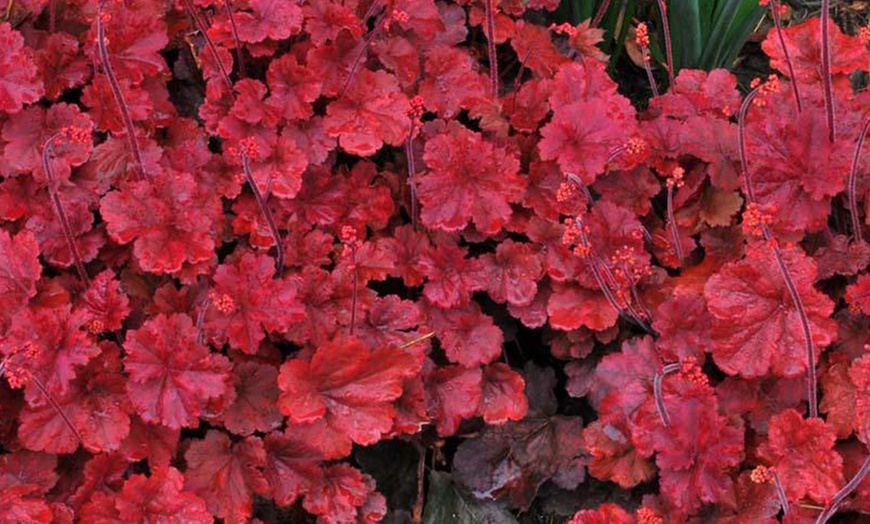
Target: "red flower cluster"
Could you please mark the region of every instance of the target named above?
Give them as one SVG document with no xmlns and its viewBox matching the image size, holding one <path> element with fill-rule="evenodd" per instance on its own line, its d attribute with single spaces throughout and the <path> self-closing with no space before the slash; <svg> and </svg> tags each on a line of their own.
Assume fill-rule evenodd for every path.
<svg viewBox="0 0 870 524">
<path fill-rule="evenodd" d="M 869 511 L 870 425 L 870 246 L 863 240 L 866 160 L 861 153 L 870 98 L 852 89 L 850 74 L 869 69 L 866 32 L 849 37 L 827 20 L 812 19 L 769 35 L 762 45 L 777 72 L 741 100 L 733 74 L 685 70 L 640 113 L 617 89 L 596 46 L 603 34 L 589 23 L 544 27 L 531 23 L 526 11 L 557 9 L 553 0 L 280 0 L 10 1 L 0 24 L 0 368 L 0 522 L 241 522 L 302 509 L 322 523 L 377 522 L 393 509 L 357 452 L 382 441 L 403 439 L 432 450 L 439 468 L 452 459 L 453 482 L 478 499 L 499 498 L 524 511 L 546 496 L 574 496 L 551 507 L 578 509 L 590 476 L 635 496 L 633 511 L 610 503 L 575 513 L 571 522 L 661 523 L 708 519 L 718 522 L 826 521 L 836 511 Z M 585 425 L 569 396 L 583 398 L 597 418 Z M 643 24 L 636 38 L 646 50 L 652 37 Z"/>
</svg>

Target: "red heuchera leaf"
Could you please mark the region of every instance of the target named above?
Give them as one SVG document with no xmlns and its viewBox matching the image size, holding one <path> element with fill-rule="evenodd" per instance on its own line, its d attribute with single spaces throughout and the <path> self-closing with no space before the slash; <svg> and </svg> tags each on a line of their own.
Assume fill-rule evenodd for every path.
<svg viewBox="0 0 870 524">
<path fill-rule="evenodd" d="M 428 410 L 436 423 L 437 432 L 441 436 L 451 436 L 457 432 L 460 422 L 464 419 L 471 418 L 476 414 L 482 398 L 482 371 L 478 368 L 464 368 L 460 366 L 441 367 L 429 375 L 426 382 Z"/>
<path fill-rule="evenodd" d="M 138 416 L 133 415 L 131 419 L 131 429 L 127 439 L 121 445 L 120 453 L 126 460 L 133 462 L 147 459 L 151 466 L 162 467 L 168 466 L 175 455 L 179 445 L 180 429 L 171 429 L 163 425 L 146 423 Z"/>
<path fill-rule="evenodd" d="M 267 435 L 264 440 L 266 459 L 263 475 L 267 483 L 262 488 L 261 494 L 272 497 L 279 506 L 290 506 L 302 495 L 308 491 L 322 476 L 320 461 L 324 457 L 305 440 L 304 435 L 294 432 L 292 426 L 287 433 L 274 432 Z"/>
<path fill-rule="evenodd" d="M 643 431 L 649 430 L 652 425 L 652 445 L 657 453 L 656 462 L 660 470 L 661 493 L 673 506 L 688 513 L 693 513 L 704 503 L 727 503 L 733 499 L 733 486 L 729 471 L 735 469 L 743 459 L 744 437 L 742 424 L 736 425 L 717 413 L 717 403 L 714 391 L 705 375 L 693 360 L 689 360 L 677 374 L 663 379 L 662 403 L 667 411 L 670 423 L 669 427 L 662 427 L 660 414 L 647 403 L 639 421 Z"/>
<path fill-rule="evenodd" d="M 428 325 L 434 330 L 440 341 L 448 359 L 465 367 L 471 367 L 492 362 L 500 356 L 502 351 L 503 333 L 493 322 L 491 317 L 483 314 L 476 303 L 471 303 L 463 308 L 456 307 L 448 309 L 443 309 L 432 307 L 428 309 L 429 320 Z"/>
<path fill-rule="evenodd" d="M 524 393 L 525 382 L 520 374 L 513 370 L 506 364 L 499 362 L 487 366 L 484 371 L 482 383 L 482 395 L 479 412 L 487 424 L 500 425 L 510 420 L 515 421 L 523 419 L 528 409 L 528 402 Z"/>
<path fill-rule="evenodd" d="M 748 161 L 761 184 L 768 180 L 788 179 L 798 181 L 802 189 L 814 200 L 818 201 L 824 198 L 833 196 L 843 191 L 846 185 L 846 176 L 849 172 L 854 146 L 852 137 L 829 141 L 824 108 L 815 105 L 805 106 L 801 112 L 797 112 L 792 101 L 780 95 L 779 100 L 786 103 L 771 118 L 755 118 L 747 124 L 746 141 Z M 794 204 L 787 200 L 771 199 L 763 202 L 777 205 L 779 209 L 785 209 Z M 820 171 L 831 174 L 824 177 L 812 176 Z"/>
<path fill-rule="evenodd" d="M 797 410 L 789 409 L 771 418 L 768 439 L 758 449 L 758 455 L 775 469 L 782 483 L 789 500 L 795 501 L 808 497 L 817 502 L 827 503 L 844 483 L 842 464 L 842 457 L 833 449 L 836 439 L 835 430 L 822 419 L 804 419 Z"/>
<path fill-rule="evenodd" d="M 185 472 L 185 489 L 199 495 L 206 503 L 209 511 L 214 515 L 230 523 L 246 523 L 251 518 L 254 489 L 264 481 L 260 469 L 265 466 L 266 455 L 262 440 L 256 437 L 249 437 L 239 442 L 231 443 L 228 435 L 211 429 L 202 440 L 192 442 L 184 457 L 188 466 Z"/>
<path fill-rule="evenodd" d="M 777 496 L 774 482 L 757 482 L 752 479 L 752 472 L 744 471 L 738 478 L 735 484 L 735 503 L 733 508 L 726 509 L 733 511 L 733 515 L 722 515 L 714 521 L 718 524 L 775 524 L 780 521 L 775 519 L 781 508 L 781 504 Z"/>
<path fill-rule="evenodd" d="M 67 304 L 57 308 L 38 307 L 23 310 L 14 317 L 7 333 L 0 340 L 0 352 L 7 356 L 22 352 L 33 352 L 27 358 L 25 366 L 50 391 L 66 393 L 78 370 L 100 353 L 100 349 L 82 328 L 86 321 L 86 316 L 80 312 L 74 312 Z M 34 403 L 42 397 L 42 391 L 32 382 L 28 382 L 26 388 L 28 402 Z"/>
<path fill-rule="evenodd" d="M 707 281 L 704 292 L 713 319 L 713 356 L 716 363 L 725 373 L 747 377 L 759 377 L 771 372 L 778 376 L 795 376 L 805 372 L 807 358 L 800 320 L 779 270 L 772 250 L 762 245 L 748 250 L 745 259 L 727 264 Z M 817 355 L 836 338 L 836 324 L 829 317 L 833 310 L 833 302 L 813 287 L 816 275 L 815 263 L 797 249 L 782 250 L 786 266 L 792 277 L 802 300 L 809 320 Z"/>
<path fill-rule="evenodd" d="M 303 507 L 309 512 L 319 516 L 318 522 L 326 524 L 339 524 L 348 522 L 373 523 L 380 521 L 386 513 L 386 499 L 375 490 L 375 482 L 373 478 L 346 464 L 335 464 L 325 469 L 318 481 L 310 490 L 303 501 Z"/>
<path fill-rule="evenodd" d="M 158 468 L 148 477 L 139 474 L 131 475 L 125 482 L 120 494 L 112 496 L 101 493 L 95 493 L 91 501 L 82 508 L 80 517 L 87 521 L 111 523 L 118 522 L 184 522 L 210 524 L 214 519 L 207 510 L 205 502 L 193 493 L 183 490 L 184 477 L 175 467 Z"/>
<path fill-rule="evenodd" d="M 338 434 L 361 445 L 372 445 L 391 429 L 396 410 L 392 403 L 402 395 L 402 379 L 413 376 L 421 370 L 421 359 L 405 351 L 387 348 L 371 350 L 356 338 L 339 338 L 319 347 L 310 361 L 291 359 L 282 364 L 278 381 L 281 391 L 277 406 L 294 423 L 312 422 L 325 417 L 327 424 Z"/>
<path fill-rule="evenodd" d="M 3 22 L 0 26 L 0 80 L 0 111 L 12 114 L 21 110 L 23 106 L 37 101 L 44 95 L 44 88 L 29 49 L 25 47 L 23 36 L 7 22 Z"/>
<path fill-rule="evenodd" d="M 660 372 L 663 364 L 656 350 L 654 340 L 649 336 L 638 339 L 633 339 L 623 342 L 621 352 L 608 355 L 603 358 L 596 369 L 596 376 L 599 384 L 594 393 L 602 398 L 609 397 L 612 405 L 618 406 L 626 417 L 631 417 L 652 395 L 654 377 Z"/>
<path fill-rule="evenodd" d="M 280 112 L 284 119 L 291 120 L 310 118 L 312 112 L 312 103 L 319 97 L 322 83 L 311 73 L 310 69 L 299 64 L 294 54 L 287 54 L 271 62 L 267 74 L 267 81 L 270 91 L 270 96 L 267 103 Z"/>
<path fill-rule="evenodd" d="M 473 221 L 477 230 L 487 234 L 496 234 L 507 222 L 511 216 L 510 204 L 520 201 L 525 188 L 525 179 L 519 176 L 519 161 L 514 152 L 502 147 L 497 147 L 483 138 L 481 134 L 471 131 L 457 123 L 451 121 L 446 128 L 426 142 L 423 158 L 430 170 L 418 178 L 417 195 L 422 205 L 421 219 L 427 226 L 448 231 L 456 231 L 465 228 L 469 221 Z"/>
<path fill-rule="evenodd" d="M 822 389 L 823 395 L 819 405 L 819 410 L 826 415 L 826 422 L 835 428 L 838 439 L 846 439 L 851 436 L 860 418 L 856 416 L 856 388 L 850 376 L 850 367 L 848 361 L 834 357 L 840 354 L 831 354 L 831 361 L 825 369 L 819 375 L 819 381 Z"/>
<path fill-rule="evenodd" d="M 479 280 L 479 269 L 476 261 L 466 258 L 467 254 L 466 250 L 458 246 L 455 239 L 446 235 L 436 235 L 433 249 L 427 249 L 422 253 L 413 269 L 415 273 L 419 272 L 427 278 L 423 293 L 430 302 L 442 308 L 450 308 L 467 304 L 473 292 L 482 288 L 482 284 Z"/>
<path fill-rule="evenodd" d="M 604 503 L 595 510 L 582 510 L 576 513 L 567 524 L 635 524 L 635 518 L 619 506 L 612 503 Z"/>
<path fill-rule="evenodd" d="M 169 42 L 166 23 L 163 19 L 162 11 L 149 10 L 149 4 L 141 4 L 130 6 L 115 4 L 107 4 L 105 11 L 108 15 L 103 22 L 108 43 L 107 48 L 116 77 L 128 80 L 134 84 L 141 84 L 149 78 L 167 72 L 167 66 L 161 52 Z M 93 23 L 88 41 L 95 43 L 91 49 L 95 61 L 99 62 L 96 40 L 96 22 Z"/>
<path fill-rule="evenodd" d="M 167 172 L 151 180 L 127 183 L 121 190 L 108 193 L 102 200 L 100 209 L 111 238 L 121 244 L 133 243 L 133 252 L 142 269 L 156 273 L 173 273 L 179 271 L 184 263 L 193 264 L 209 260 L 214 255 L 215 243 L 215 219 L 220 210 L 218 199 L 214 196 L 198 191 L 194 178 L 189 174 Z"/>
<path fill-rule="evenodd" d="M 782 30 L 788 55 L 791 61 L 795 76 L 800 81 L 807 83 L 821 83 L 821 47 L 819 40 L 821 22 L 819 17 L 811 17 L 801 23 L 790 25 Z M 829 19 L 829 39 L 827 43 L 831 48 L 830 55 L 832 59 L 831 74 L 849 74 L 866 66 L 866 50 L 858 38 L 845 35 L 835 23 Z M 771 59 L 771 66 L 786 75 L 790 73 L 777 33 L 772 30 L 762 44 L 762 49 Z"/>
<path fill-rule="evenodd" d="M 483 270 L 487 275 L 487 291 L 492 299 L 499 303 L 508 303 L 515 306 L 527 306 L 531 304 L 537 293 L 537 281 L 542 277 L 543 267 L 539 257 L 531 244 L 515 242 L 509 238 L 499 244 L 494 255 L 485 255 L 480 257 L 485 266 Z"/>
<path fill-rule="evenodd" d="M 552 291 L 547 302 L 547 311 L 550 325 L 555 328 L 568 331 L 583 327 L 599 331 L 615 326 L 620 314 L 613 308 L 602 293 L 590 290 L 575 284 L 566 284 L 555 282 L 552 286 Z"/>
<path fill-rule="evenodd" d="M 198 333 L 190 318 L 183 314 L 165 315 L 161 314 L 144 323 L 141 328 L 129 331 L 124 346 L 126 353 L 124 364 L 129 375 L 128 394 L 140 416 L 147 422 L 160 423 L 172 429 L 196 426 L 207 401 L 226 394 L 229 386 L 230 363 L 224 356 L 211 353 L 208 348 L 197 343 Z"/>
<path fill-rule="evenodd" d="M 80 305 L 89 317 L 88 330 L 95 333 L 106 331 L 113 331 L 121 329 L 122 323 L 130 313 L 129 298 L 121 291 L 120 284 L 111 270 L 105 270 L 93 279 L 90 286 L 82 296 Z"/>
<path fill-rule="evenodd" d="M 351 79 L 349 88 L 341 97 L 328 105 L 324 126 L 329 135 L 338 138 L 340 146 L 349 153 L 365 157 L 373 154 L 381 148 L 385 143 L 393 146 L 402 144 L 410 129 L 410 121 L 407 115 L 410 110 L 410 105 L 406 96 L 400 90 L 395 76 L 383 71 L 362 70 Z"/>
<path fill-rule="evenodd" d="M 425 72 L 419 86 L 419 94 L 424 100 L 427 109 L 437 113 L 443 118 L 455 118 L 462 109 L 470 109 L 486 96 L 486 80 L 477 70 L 477 64 L 463 48 L 450 45 L 439 45 L 426 52 Z"/>
<path fill-rule="evenodd" d="M 256 43 L 268 38 L 275 40 L 283 40 L 299 32 L 302 27 L 302 8 L 294 2 L 285 2 L 278 0 L 249 0 L 247 4 L 253 12 L 238 12 L 234 14 L 235 23 L 237 27 L 239 38 L 242 42 Z"/>
<path fill-rule="evenodd" d="M 77 39 L 66 33 L 58 32 L 49 35 L 46 42 L 36 53 L 36 62 L 45 85 L 45 98 L 55 102 L 65 90 L 82 85 L 91 73 L 91 65 L 86 58 L 79 53 L 79 43 Z"/>
<path fill-rule="evenodd" d="M 84 368 L 65 393 L 54 393 L 53 398 L 63 415 L 50 403 L 41 401 L 25 407 L 20 416 L 19 437 L 24 445 L 33 450 L 43 450 L 55 453 L 69 453 L 75 451 L 79 444 L 78 436 L 69 428 L 70 424 L 76 428 L 86 449 L 92 452 L 104 452 L 118 449 L 130 430 L 130 405 L 125 388 L 126 377 L 122 374 L 119 348 L 110 343 L 104 343 L 101 355 Z"/>
<path fill-rule="evenodd" d="M 863 274 L 858 276 L 857 281 L 847 286 L 845 298 L 851 310 L 856 311 L 860 311 L 865 315 L 870 315 L 870 275 Z"/>
<path fill-rule="evenodd" d="M 612 417 L 610 421 L 600 419 L 585 427 L 583 431 L 583 445 L 586 451 L 591 457 L 588 467 L 590 475 L 600 480 L 607 481 L 613 481 L 623 488 L 628 489 L 648 480 L 654 476 L 655 469 L 650 461 L 646 458 L 641 456 L 630 440 L 631 434 L 626 423 L 618 417 Z"/>
<path fill-rule="evenodd" d="M 7 522 L 28 522 L 46 524 L 53 522 L 53 513 L 42 495 L 34 490 L 33 486 L 25 485 L 6 487 L 0 485 L 0 512 Z"/>
<path fill-rule="evenodd" d="M 854 385 L 855 398 L 854 411 L 855 409 L 854 425 L 859 439 L 866 444 L 870 442 L 870 354 L 852 362 L 848 375 Z"/>
<path fill-rule="evenodd" d="M 57 103 L 47 109 L 37 106 L 30 107 L 12 117 L 3 125 L 2 138 L 8 142 L 3 150 L 4 157 L 11 167 L 20 172 L 39 172 L 38 181 L 43 184 L 47 184 L 47 178 L 43 170 L 42 157 L 43 149 L 46 141 L 67 126 L 90 131 L 93 125 L 90 117 L 73 104 Z M 65 180 L 69 178 L 70 166 L 78 166 L 86 161 L 92 150 L 91 141 L 70 141 L 63 138 L 55 139 L 53 150 L 54 154 L 50 162 L 55 178 Z"/>
<path fill-rule="evenodd" d="M 36 288 L 35 283 L 39 280 L 42 270 L 38 259 L 39 253 L 39 247 L 33 234 L 29 232 L 21 232 L 13 237 L 4 229 L 0 229 L 0 286 L 0 332 L 4 332 L 7 323 L 18 310 L 27 303 L 29 299 L 36 295 Z"/>
<path fill-rule="evenodd" d="M 710 351 L 711 345 L 709 330 L 712 319 L 707 309 L 703 295 L 693 289 L 685 288 L 677 288 L 670 297 L 660 304 L 653 315 L 653 327 L 660 335 L 658 346 L 665 356 L 665 360 L 674 361 L 679 361 L 691 356 L 701 359 L 704 353 Z"/>
<path fill-rule="evenodd" d="M 279 411 L 276 404 L 279 392 L 277 385 L 278 370 L 274 365 L 249 361 L 236 364 L 233 371 L 233 379 L 236 395 L 232 403 L 223 412 L 223 422 L 226 429 L 238 435 L 248 436 L 257 431 L 266 433 L 280 427 L 283 421 L 283 417 Z"/>
<path fill-rule="evenodd" d="M 219 266 L 214 275 L 215 286 L 212 292 L 213 302 L 206 321 L 206 329 L 211 337 L 220 341 L 227 340 L 232 346 L 250 354 L 255 354 L 267 332 L 285 332 L 291 325 L 303 321 L 305 314 L 296 296 L 298 287 L 296 281 L 287 278 L 273 279 L 275 262 L 270 256 L 246 253 L 240 259 Z"/>
</svg>

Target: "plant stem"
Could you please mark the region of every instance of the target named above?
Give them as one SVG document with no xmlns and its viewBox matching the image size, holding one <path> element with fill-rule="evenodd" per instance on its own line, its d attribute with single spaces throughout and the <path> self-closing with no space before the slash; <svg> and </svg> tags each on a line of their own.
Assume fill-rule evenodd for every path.
<svg viewBox="0 0 870 524">
<path fill-rule="evenodd" d="M 260 211 L 267 223 L 276 246 L 276 270 L 275 277 L 280 278 L 283 272 L 285 256 L 281 235 L 275 223 L 273 216 L 257 186 L 252 173 L 250 165 L 250 159 L 247 154 L 242 153 L 242 159 L 243 169 L 246 180 L 251 188 Z"/>
<path fill-rule="evenodd" d="M 412 226 L 415 231 L 418 229 L 418 205 L 416 195 L 416 184 L 415 177 L 416 169 L 413 148 L 413 142 L 414 124 L 412 120 L 411 130 L 405 142 L 405 150 L 408 174 L 408 181 L 410 201 L 410 209 Z"/>
<path fill-rule="evenodd" d="M 147 175 L 144 168 L 138 143 L 135 134 L 135 128 L 127 105 L 113 69 L 106 46 L 105 31 L 103 24 L 103 3 L 101 0 L 97 13 L 97 44 L 98 52 L 102 66 L 108 80 L 126 130 L 128 143 L 134 162 L 134 170 L 139 180 L 145 180 Z"/>
<path fill-rule="evenodd" d="M 831 74 L 832 70 L 829 37 L 830 0 L 822 0 L 821 13 L 821 40 L 822 70 L 826 116 L 829 135 L 829 142 L 833 142 L 835 135 L 835 122 L 834 111 L 833 88 Z"/>
<path fill-rule="evenodd" d="M 675 84 L 672 45 L 670 33 L 667 6 L 664 0 L 657 0 L 657 1 L 662 18 L 662 27 L 664 35 L 666 54 L 668 78 L 669 78 L 669 88 L 672 89 Z"/>
<path fill-rule="evenodd" d="M 644 67 L 647 77 L 649 83 L 654 97 L 658 97 L 659 95 L 658 87 L 649 62 L 649 56 L 645 47 L 641 47 L 642 59 L 644 63 Z"/>
<path fill-rule="evenodd" d="M 603 19 L 610 5 L 611 0 L 604 0 L 595 15 L 590 25 L 591 28 L 597 27 Z"/>
<path fill-rule="evenodd" d="M 243 55 L 240 39 L 238 33 L 238 29 L 236 24 L 232 7 L 230 0 L 224 0 L 224 4 L 230 23 L 235 46 L 236 55 L 239 66 L 239 74 L 243 79 L 246 75 L 246 66 Z"/>
<path fill-rule="evenodd" d="M 863 240 L 863 235 L 862 226 L 858 212 L 857 193 L 857 187 L 858 169 L 861 151 L 867 135 L 870 130 L 870 117 L 865 122 L 857 141 L 850 171 L 848 186 L 848 195 L 854 238 L 859 242 Z"/>
<path fill-rule="evenodd" d="M 70 252 L 71 256 L 79 277 L 86 287 L 90 287 L 90 280 L 86 270 L 72 232 L 68 219 L 56 188 L 56 181 L 53 175 L 50 159 L 53 151 L 52 147 L 54 142 L 61 134 L 55 134 L 48 139 L 43 147 L 41 159 L 47 182 L 49 194 L 53 204 L 54 209 L 59 221 Z"/>
<path fill-rule="evenodd" d="M 205 24 L 199 16 L 190 0 L 183 0 L 186 9 L 193 20 L 197 28 L 203 36 L 207 46 L 209 48 L 218 69 L 224 81 L 227 85 L 230 96 L 234 97 L 233 84 L 224 66 L 217 49 L 214 43 L 207 33 L 207 28 Z"/>
<path fill-rule="evenodd" d="M 785 58 L 788 69 L 790 81 L 798 113 L 802 112 L 802 104 L 796 77 L 794 73 L 793 64 L 784 39 L 780 10 L 781 3 L 780 0 L 772 0 L 770 7 L 776 30 L 782 51 Z"/>
<path fill-rule="evenodd" d="M 817 382 L 815 356 L 815 348 L 809 321 L 802 300 L 785 262 L 782 252 L 766 224 L 762 223 L 760 225 L 763 238 L 772 248 L 778 268 L 794 305 L 799 318 L 805 342 L 807 362 L 807 396 L 810 418 L 818 418 Z M 751 175 L 749 171 L 745 143 L 745 122 L 749 107 L 758 93 L 757 87 L 747 95 L 741 106 L 738 117 L 738 146 L 742 170 L 744 178 L 747 203 L 757 203 L 752 185 Z"/>
<path fill-rule="evenodd" d="M 674 198 L 674 184 L 667 184 L 667 207 L 668 223 L 674 248 L 675 254 L 679 261 L 681 267 L 684 259 L 684 255 L 679 232 L 675 219 L 673 202 Z"/>
<path fill-rule="evenodd" d="M 670 427 L 670 419 L 667 411 L 662 392 L 662 386 L 663 378 L 669 374 L 676 372 L 680 369 L 680 363 L 671 363 L 663 367 L 661 372 L 657 373 L 654 378 L 653 385 L 656 408 L 662 422 L 665 427 Z"/>
<path fill-rule="evenodd" d="M 839 506 L 862 482 L 870 472 L 870 456 L 868 456 L 858 471 L 848 483 L 839 491 L 817 519 L 815 524 L 825 524 L 837 511 Z"/>
<path fill-rule="evenodd" d="M 488 41 L 488 60 L 489 58 L 491 93 L 493 99 L 497 99 L 499 90 L 498 69 L 497 56 L 495 38 L 495 9 L 494 0 L 484 0 L 485 4 L 485 14 L 487 27 Z"/>
</svg>

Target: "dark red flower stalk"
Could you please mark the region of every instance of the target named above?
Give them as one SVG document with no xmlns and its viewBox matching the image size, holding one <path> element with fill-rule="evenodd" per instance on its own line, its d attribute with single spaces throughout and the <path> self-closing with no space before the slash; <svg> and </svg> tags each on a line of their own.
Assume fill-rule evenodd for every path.
<svg viewBox="0 0 870 524">
<path fill-rule="evenodd" d="M 608 9 L 612 0 L 604 0 L 604 1 L 599 8 L 592 20 L 590 27 L 596 27 L 600 24 Z"/>
<path fill-rule="evenodd" d="M 252 155 L 256 155 L 259 150 L 257 144 L 252 140 L 243 140 L 240 146 L 241 148 L 239 152 L 241 156 L 243 169 L 245 178 L 252 191 L 260 211 L 267 223 L 276 246 L 276 270 L 275 277 L 279 279 L 283 272 L 285 256 L 284 250 L 283 241 L 272 214 L 267 205 L 257 185 L 250 167 L 250 159 Z"/>
<path fill-rule="evenodd" d="M 788 68 L 789 76 L 795 102 L 798 112 L 802 112 L 802 105 L 797 80 L 794 73 L 793 63 L 786 45 L 783 33 L 781 19 L 783 6 L 779 0 L 772 0 L 770 7 L 775 27 L 782 51 Z"/>
<path fill-rule="evenodd" d="M 668 224 L 670 231 L 675 254 L 681 266 L 684 259 L 684 254 L 681 241 L 674 214 L 674 207 L 673 203 L 674 197 L 675 187 L 680 187 L 684 184 L 683 179 L 684 169 L 678 166 L 668 178 L 666 183 L 667 187 L 667 206 Z"/>
<path fill-rule="evenodd" d="M 641 51 L 643 64 L 653 95 L 654 96 L 659 96 L 658 88 L 653 74 L 651 69 L 650 62 L 651 59 L 648 50 L 650 41 L 647 26 L 644 22 L 637 25 L 635 41 Z"/>
<path fill-rule="evenodd" d="M 662 393 L 662 383 L 665 376 L 680 370 L 680 363 L 672 363 L 664 366 L 660 372 L 655 375 L 653 383 L 654 397 L 657 411 L 664 426 L 666 427 L 670 427 L 670 418 L 665 405 Z"/>
<path fill-rule="evenodd" d="M 808 318 L 803 303 L 784 260 L 781 250 L 772 235 L 766 223 L 760 222 L 759 227 L 765 241 L 772 247 L 779 271 L 783 279 L 794 304 L 799 317 L 805 342 L 807 357 L 807 394 L 810 418 L 818 418 L 817 382 L 814 344 Z M 751 104 L 758 94 L 760 87 L 756 87 L 747 95 L 742 104 L 738 116 L 738 146 L 745 187 L 745 191 L 747 204 L 757 204 L 748 167 L 745 140 L 746 115 Z"/>
<path fill-rule="evenodd" d="M 374 27 L 364 38 L 364 43 L 362 47 L 355 58 L 347 79 L 339 95 L 339 99 L 343 97 L 349 87 L 362 60 L 372 41 L 382 29 L 383 25 L 384 16 L 382 13 L 375 22 Z M 374 5 L 370 8 L 369 12 L 373 12 Z"/>
<path fill-rule="evenodd" d="M 673 60 L 672 44 L 670 34 L 667 7 L 665 0 L 657 0 L 662 18 L 662 27 L 664 35 L 667 65 L 666 63 L 669 81 L 669 87 L 673 88 L 675 81 Z"/>
<path fill-rule="evenodd" d="M 870 130 L 870 118 L 868 118 L 864 124 L 858 138 L 851 166 L 848 184 L 848 193 L 850 212 L 852 222 L 854 239 L 859 242 L 863 240 L 862 226 L 858 212 L 857 191 L 858 166 L 863 145 L 867 135 Z"/>
<path fill-rule="evenodd" d="M 784 514 L 786 516 L 789 512 L 789 503 L 782 484 L 779 477 L 774 469 L 763 466 L 757 466 L 750 474 L 750 479 L 753 483 L 760 484 L 766 484 L 770 483 L 774 484 L 775 490 Z"/>
<path fill-rule="evenodd" d="M 234 98 L 233 84 L 225 68 L 214 43 L 208 34 L 207 27 L 198 14 L 191 0 L 183 0 L 186 10 L 193 20 L 195 25 L 202 35 L 210 51 L 218 69 L 224 81 L 227 85 L 230 96 Z"/>
<path fill-rule="evenodd" d="M 824 524 L 835 514 L 842 503 L 864 480 L 870 473 L 870 456 L 868 456 L 858 471 L 853 477 L 834 497 L 817 519 L 815 524 Z"/>
<path fill-rule="evenodd" d="M 246 66 L 243 55 L 241 42 L 239 37 L 238 30 L 230 0 L 224 0 L 224 6 L 229 19 L 235 47 L 235 51 L 239 67 L 239 74 L 242 79 L 246 76 Z"/>
<path fill-rule="evenodd" d="M 66 214 L 57 190 L 57 185 L 51 165 L 51 159 L 53 152 L 53 143 L 60 138 L 75 141 L 90 140 L 90 133 L 86 130 L 66 128 L 48 138 L 43 146 L 41 159 L 47 182 L 48 191 L 56 214 L 58 218 L 74 264 L 81 280 L 86 287 L 90 286 L 90 281 L 74 237 Z"/>
<path fill-rule="evenodd" d="M 48 402 L 74 434 L 79 442 L 83 443 L 82 437 L 62 408 L 53 396 L 47 389 L 40 379 L 30 373 L 20 362 L 10 367 L 9 362 L 11 356 L 0 361 L 0 375 L 5 376 L 10 386 L 14 389 L 22 387 L 27 381 L 31 381 L 37 387 Z M 14 355 L 29 361 L 37 356 L 33 352 L 32 345 L 25 348 L 23 353 L 17 353 Z"/>
<path fill-rule="evenodd" d="M 57 10 L 56 0 L 50 0 L 49 5 L 49 32 L 53 34 L 56 30 L 56 26 Z M 8 5 L 11 9 L 12 1 L 10 0 Z M 6 18 L 8 19 L 8 15 Z"/>
<path fill-rule="evenodd" d="M 830 143 L 834 141 L 835 133 L 835 124 L 833 92 L 833 85 L 831 73 L 832 68 L 831 61 L 829 34 L 830 6 L 830 0 L 822 0 L 821 11 L 821 30 L 820 41 L 822 62 L 821 64 L 823 80 L 826 115 Z"/>
<path fill-rule="evenodd" d="M 499 88 L 498 71 L 497 56 L 495 38 L 495 0 L 484 0 L 485 4 L 485 11 L 488 39 L 488 52 L 491 94 L 494 100 L 498 97 Z"/>
<path fill-rule="evenodd" d="M 104 22 L 108 20 L 109 15 L 103 11 L 103 3 L 101 2 L 98 8 L 96 23 L 97 31 L 97 48 L 103 70 L 108 80 L 126 131 L 128 144 L 133 159 L 134 169 L 138 178 L 143 181 L 147 175 L 145 171 L 138 143 L 136 138 L 134 125 L 128 107 L 113 69 L 106 45 Z"/>
</svg>

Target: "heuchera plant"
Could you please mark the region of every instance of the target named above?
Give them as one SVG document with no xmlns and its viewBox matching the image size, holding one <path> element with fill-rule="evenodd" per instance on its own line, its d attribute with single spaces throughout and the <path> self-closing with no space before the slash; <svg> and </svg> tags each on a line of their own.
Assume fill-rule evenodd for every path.
<svg viewBox="0 0 870 524">
<path fill-rule="evenodd" d="M 0 522 L 227 522 L 313 520 L 324 523 L 378 522 L 388 515 L 423 520 L 427 467 L 448 470 L 463 493 L 521 512 L 561 492 L 555 512 L 573 523 L 825 522 L 838 512 L 870 513 L 870 291 L 865 137 L 870 129 L 870 97 L 852 88 L 851 75 L 870 70 L 870 30 L 846 36 L 827 16 L 784 25 L 779 0 L 769 1 L 775 26 L 761 45 L 775 71 L 743 97 L 729 71 L 674 70 L 669 40 L 662 85 L 647 62 L 652 98 L 642 111 L 621 94 L 607 72 L 596 22 L 547 28 L 533 22 L 559 2 L 491 0 L 43 0 L 5 3 L 0 29 Z M 395 508 L 357 452 L 398 439 L 419 450 L 416 503 Z M 648 61 L 649 29 L 638 26 L 637 43 Z"/>
</svg>

